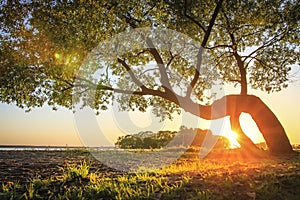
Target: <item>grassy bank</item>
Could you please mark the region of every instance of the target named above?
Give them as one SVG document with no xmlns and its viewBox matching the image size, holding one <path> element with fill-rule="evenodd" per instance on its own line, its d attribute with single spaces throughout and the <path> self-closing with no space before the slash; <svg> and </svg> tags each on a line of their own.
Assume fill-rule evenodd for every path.
<svg viewBox="0 0 300 200">
<path fill-rule="evenodd" d="M 128 173 L 95 171 L 91 172 L 90 168 L 91 164 L 87 159 L 78 164 L 72 163 L 67 163 L 61 167 L 61 174 L 44 179 L 38 178 L 30 178 L 27 183 L 18 184 L 18 180 L 2 183 L 0 190 L 0 199 L 280 199 L 300 199 L 300 158 L 299 154 L 289 157 L 271 157 L 251 158 L 247 159 L 244 155 L 234 153 L 212 156 L 206 159 L 202 160 L 195 159 L 195 153 L 190 152 L 171 165 L 160 169 L 137 173 Z"/>
</svg>

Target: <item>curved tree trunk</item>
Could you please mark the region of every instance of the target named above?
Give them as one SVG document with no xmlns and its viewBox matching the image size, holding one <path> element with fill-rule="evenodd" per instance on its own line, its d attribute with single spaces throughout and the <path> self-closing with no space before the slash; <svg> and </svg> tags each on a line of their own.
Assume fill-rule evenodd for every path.
<svg viewBox="0 0 300 200">
<path fill-rule="evenodd" d="M 268 106 L 261 101 L 258 97 L 250 95 L 232 95 L 225 97 L 226 99 L 227 110 L 226 114 L 230 116 L 236 112 L 244 112 L 250 114 L 257 125 L 264 138 L 269 149 L 271 153 L 278 154 L 288 153 L 292 152 L 292 148 L 290 144 L 289 140 L 283 127 L 278 119 L 275 115 L 269 108 Z"/>
<path fill-rule="evenodd" d="M 222 118 L 226 116 L 236 116 L 237 114 L 242 112 L 250 114 L 258 127 L 264 138 L 268 147 L 270 152 L 276 154 L 284 154 L 293 152 L 291 145 L 284 129 L 280 122 L 272 111 L 268 107 L 259 97 L 252 95 L 227 95 L 220 99 L 215 101 L 212 105 L 208 106 L 197 104 L 190 100 L 184 99 L 178 99 L 181 107 L 186 111 L 205 119 L 210 120 Z"/>
</svg>

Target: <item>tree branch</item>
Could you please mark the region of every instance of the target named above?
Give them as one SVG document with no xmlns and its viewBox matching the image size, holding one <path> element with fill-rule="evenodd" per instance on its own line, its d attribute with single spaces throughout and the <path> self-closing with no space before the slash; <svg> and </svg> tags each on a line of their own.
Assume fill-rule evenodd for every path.
<svg viewBox="0 0 300 200">
<path fill-rule="evenodd" d="M 138 55 L 138 56 L 147 52 L 150 52 L 149 49 L 145 49 L 143 50 L 136 54 Z"/>
<path fill-rule="evenodd" d="M 129 24 L 131 28 L 137 28 L 137 26 L 135 22 L 140 23 L 141 21 L 132 17 L 129 13 L 126 13 L 130 16 L 123 15 L 125 19 L 126 23 L 128 23 Z"/>
<path fill-rule="evenodd" d="M 131 69 L 125 61 L 126 60 L 123 60 L 119 58 L 117 59 L 119 63 L 121 63 L 126 70 L 129 74 L 133 82 L 139 87 L 143 90 L 145 88 L 146 88 L 135 75 Z"/>
<path fill-rule="evenodd" d="M 158 68 L 150 68 L 152 69 L 148 69 L 144 71 L 139 75 L 141 75 L 145 74 L 147 72 L 151 71 L 158 70 Z"/>
<path fill-rule="evenodd" d="M 125 21 L 133 28 L 137 28 L 139 26 L 136 24 L 140 24 L 142 21 L 142 20 L 135 18 L 128 12 L 127 13 L 128 16 L 124 15 L 122 16 L 125 17 Z M 151 6 L 144 14 L 143 17 L 144 17 L 149 14 L 150 11 L 154 9 L 156 5 Z"/>
<path fill-rule="evenodd" d="M 224 59 L 222 57 L 226 54 L 231 54 L 225 57 L 226 59 L 233 56 L 233 53 L 231 52 L 224 51 L 224 52 L 220 54 L 216 60 L 217 62 L 216 61 L 216 66 L 217 66 L 221 63 L 222 63 Z"/>
<path fill-rule="evenodd" d="M 202 59 L 203 49 L 206 45 L 208 41 L 210 35 L 214 24 L 220 9 L 222 4 L 223 0 L 219 0 L 219 1 L 216 6 L 214 12 L 212 16 L 208 27 L 206 31 L 197 55 L 197 61 L 196 68 L 195 72 L 194 77 L 191 82 L 189 87 L 188 87 L 186 96 L 189 97 L 190 97 L 192 91 L 196 84 L 199 79 L 200 74 L 200 70 L 202 62 Z"/>
<path fill-rule="evenodd" d="M 169 66 L 173 60 L 175 58 L 179 56 L 178 54 L 173 55 L 171 51 L 169 51 L 171 57 L 166 66 L 167 70 L 169 67 Z"/>
<path fill-rule="evenodd" d="M 249 58 L 251 58 L 251 60 L 256 59 L 254 60 L 258 61 L 261 65 L 266 66 L 268 65 L 260 59 L 256 57 L 250 56 L 252 57 L 246 56 Z M 247 62 L 249 63 L 251 61 Z M 248 63 L 247 65 L 248 67 Z"/>
<path fill-rule="evenodd" d="M 232 48 L 232 45 L 215 45 L 217 46 L 209 47 L 203 47 L 206 49 L 213 50 L 211 49 L 222 48 Z"/>
<path fill-rule="evenodd" d="M 112 87 L 100 84 L 96 84 L 91 81 L 90 80 L 79 77 L 76 77 L 77 80 L 83 81 L 87 83 L 88 84 L 79 84 L 79 83 L 72 85 L 75 87 L 88 87 L 90 89 L 101 90 L 99 89 L 104 90 L 112 90 Z"/>
<path fill-rule="evenodd" d="M 251 63 L 253 59 L 254 59 L 256 58 L 252 57 L 251 56 L 250 61 L 248 61 L 245 67 L 246 70 L 248 68 L 250 63 Z M 246 61 L 247 60 L 243 61 L 246 62 Z"/>
<path fill-rule="evenodd" d="M 246 95 L 248 91 L 247 90 L 247 76 L 246 69 L 244 65 L 244 61 L 242 60 L 240 55 L 238 54 L 237 45 L 235 41 L 235 38 L 233 33 L 229 33 L 231 40 L 233 48 L 233 55 L 236 61 L 237 61 L 237 65 L 240 73 L 240 77 L 241 81 L 240 80 L 241 88 L 241 93 L 242 95 Z"/>
<path fill-rule="evenodd" d="M 241 80 L 235 79 L 228 79 L 228 81 L 232 82 L 236 82 L 241 83 Z"/>
<path fill-rule="evenodd" d="M 192 17 L 187 14 L 187 0 L 185 0 L 184 10 L 184 14 L 187 18 L 193 22 L 205 32 L 207 31 L 203 25 Z"/>
<path fill-rule="evenodd" d="M 150 53 L 152 54 L 158 66 L 160 73 L 161 77 L 161 81 L 163 88 L 167 91 L 172 91 L 172 88 L 169 81 L 168 75 L 167 75 L 165 66 L 163 61 L 159 53 L 155 47 L 151 39 L 149 38 L 150 37 L 146 38 L 146 43 L 148 44 Z"/>
<path fill-rule="evenodd" d="M 266 42 L 262 45 L 252 52 L 247 56 L 244 56 L 246 57 L 242 60 L 244 61 L 249 58 L 253 56 L 251 55 L 255 55 L 254 54 L 262 49 L 266 48 L 266 47 L 270 46 L 276 42 L 280 41 L 284 36 L 286 32 L 284 32 L 279 34 L 278 34 Z M 277 38 L 279 39 L 276 39 Z"/>
<path fill-rule="evenodd" d="M 103 90 L 108 90 L 112 91 L 116 93 L 127 94 L 132 95 L 130 94 L 144 96 L 150 95 L 153 96 L 157 96 L 170 101 L 178 105 L 180 105 L 178 100 L 179 96 L 170 95 L 165 92 L 163 92 L 159 90 L 155 90 L 147 88 L 146 88 L 141 91 L 136 91 L 124 90 L 116 88 L 108 88 L 104 89 L 100 89 Z"/>
<path fill-rule="evenodd" d="M 127 94 L 131 95 L 131 94 L 143 96 L 141 95 L 147 95 L 145 94 L 141 91 L 136 91 L 124 90 L 116 88 L 112 88 L 111 92 L 112 91 L 116 93 Z"/>
</svg>

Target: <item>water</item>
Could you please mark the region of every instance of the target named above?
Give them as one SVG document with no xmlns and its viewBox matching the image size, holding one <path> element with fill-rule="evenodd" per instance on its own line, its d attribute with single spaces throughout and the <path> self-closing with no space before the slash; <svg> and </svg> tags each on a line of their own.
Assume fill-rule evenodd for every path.
<svg viewBox="0 0 300 200">
<path fill-rule="evenodd" d="M 85 150 L 89 151 L 90 150 L 104 151 L 111 150 L 118 150 L 117 148 L 113 147 L 89 147 L 91 148 L 83 147 L 60 147 L 42 146 L 0 146 L 0 151 L 72 151 L 79 150 L 77 151 Z"/>
</svg>

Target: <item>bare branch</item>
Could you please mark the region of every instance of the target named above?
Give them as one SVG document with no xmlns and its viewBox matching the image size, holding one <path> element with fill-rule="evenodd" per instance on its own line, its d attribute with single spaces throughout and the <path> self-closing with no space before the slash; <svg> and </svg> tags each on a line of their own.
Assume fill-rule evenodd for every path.
<svg viewBox="0 0 300 200">
<path fill-rule="evenodd" d="M 85 90 L 81 91 L 78 95 L 80 96 L 89 90 L 91 88 L 86 88 Z"/>
<path fill-rule="evenodd" d="M 72 89 L 74 86 L 73 82 L 71 82 L 71 81 L 60 78 L 57 79 L 64 82 L 68 85 L 68 86 L 62 89 L 62 92 Z"/>
<path fill-rule="evenodd" d="M 205 47 L 208 40 L 214 24 L 220 9 L 222 4 L 223 0 L 219 0 L 219 2 L 217 4 L 211 19 L 209 23 L 209 25 L 206 32 L 205 33 L 204 38 L 201 45 L 203 47 Z"/>
<path fill-rule="evenodd" d="M 123 15 L 123 18 L 124 16 L 126 22 L 131 26 L 129 27 L 136 28 L 139 26 L 137 24 L 143 23 L 141 22 L 143 21 L 132 16 L 133 15 L 128 12 L 127 13 L 127 14 L 128 15 Z M 150 11 L 154 9 L 156 5 L 151 6 L 144 14 L 143 17 L 144 17 L 149 14 Z"/>
</svg>

